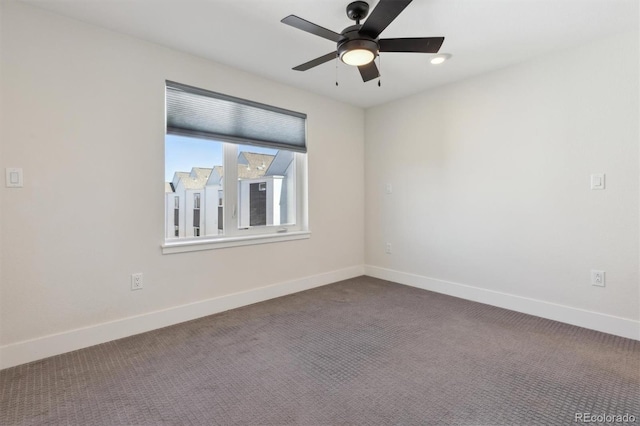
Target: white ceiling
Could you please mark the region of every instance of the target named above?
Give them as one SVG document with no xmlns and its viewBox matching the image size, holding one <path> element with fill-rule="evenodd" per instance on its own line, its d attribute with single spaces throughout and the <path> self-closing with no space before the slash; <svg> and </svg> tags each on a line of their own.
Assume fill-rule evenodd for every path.
<svg viewBox="0 0 640 426">
<path fill-rule="evenodd" d="M 381 53 L 382 86 L 378 87 L 376 79 L 364 84 L 357 69 L 332 61 L 305 72 L 290 70 L 295 66 L 335 50 L 333 42 L 280 23 L 285 16 L 293 14 L 337 32 L 354 23 L 346 17 L 345 9 L 350 0 L 21 0 L 21 1 L 100 26 L 197 55 L 280 82 L 334 98 L 361 107 L 373 106 L 491 70 L 500 68 L 616 33 L 638 29 L 639 15 L 638 0 L 414 0 L 394 22 L 381 34 L 381 38 L 445 36 L 440 52 L 454 55 L 449 61 L 439 66 L 430 65 L 427 54 Z M 371 11 L 379 0 L 370 0 Z M 594 52 L 594 60 L 598 60 L 598 54 L 607 52 Z M 339 83 L 336 88 L 336 73 Z"/>
</svg>

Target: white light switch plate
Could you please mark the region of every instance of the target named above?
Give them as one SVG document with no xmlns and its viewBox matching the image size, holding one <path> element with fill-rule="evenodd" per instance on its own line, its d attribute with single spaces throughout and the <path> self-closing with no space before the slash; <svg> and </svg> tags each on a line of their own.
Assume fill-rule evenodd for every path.
<svg viewBox="0 0 640 426">
<path fill-rule="evenodd" d="M 18 188 L 23 187 L 23 173 L 22 168 L 6 168 L 6 187 L 11 188 Z"/>
<path fill-rule="evenodd" d="M 595 174 L 591 174 L 591 189 L 594 190 L 604 190 L 605 188 L 605 174 L 603 173 L 593 173 Z"/>
</svg>

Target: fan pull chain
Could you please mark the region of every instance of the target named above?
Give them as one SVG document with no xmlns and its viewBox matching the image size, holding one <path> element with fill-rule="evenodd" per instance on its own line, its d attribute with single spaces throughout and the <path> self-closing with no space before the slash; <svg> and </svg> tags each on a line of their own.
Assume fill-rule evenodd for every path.
<svg viewBox="0 0 640 426">
<path fill-rule="evenodd" d="M 335 83 L 336 87 L 339 86 L 338 81 L 338 58 L 336 55 L 335 66 L 336 81 Z"/>
<path fill-rule="evenodd" d="M 379 54 L 378 56 L 378 64 L 379 72 L 378 87 L 381 87 L 381 74 L 382 76 L 381 69 L 381 58 Z"/>
</svg>

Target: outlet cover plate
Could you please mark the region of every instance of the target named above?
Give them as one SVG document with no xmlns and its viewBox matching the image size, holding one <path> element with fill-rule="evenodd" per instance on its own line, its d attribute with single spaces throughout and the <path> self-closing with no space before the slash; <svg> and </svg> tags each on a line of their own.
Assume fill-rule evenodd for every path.
<svg viewBox="0 0 640 426">
<path fill-rule="evenodd" d="M 592 270 L 591 273 L 591 283 L 594 287 L 595 286 L 605 287 L 605 271 L 599 270 Z"/>
<path fill-rule="evenodd" d="M 136 290 L 139 290 L 143 289 L 143 274 L 141 273 L 135 273 L 131 275 L 131 289 L 132 291 Z"/>
</svg>

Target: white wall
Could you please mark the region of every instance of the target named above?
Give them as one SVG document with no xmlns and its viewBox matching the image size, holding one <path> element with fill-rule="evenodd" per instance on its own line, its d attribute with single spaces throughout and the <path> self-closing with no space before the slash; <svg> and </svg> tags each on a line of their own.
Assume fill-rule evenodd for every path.
<svg viewBox="0 0 640 426">
<path fill-rule="evenodd" d="M 638 101 L 639 57 L 638 33 L 630 33 L 566 51 L 367 110 L 365 139 L 366 213 L 366 251 L 367 273 L 465 297 L 598 328 L 598 321 L 614 321 L 607 331 L 639 337 L 639 275 Z M 606 191 L 590 191 L 590 173 L 606 172 Z M 590 286 L 590 269 L 606 270 L 606 288 Z M 392 243 L 392 254 L 384 254 L 385 242 Z M 393 194 L 385 194 L 385 184 L 391 183 Z"/>
<path fill-rule="evenodd" d="M 621 36 L 452 85 L 366 111 L 355 108 L 198 58 L 51 14 L 16 2 L 0 2 L 0 167 L 23 167 L 26 176 L 24 189 L 0 188 L 0 368 L 148 329 L 360 273 L 365 259 L 370 273 L 524 311 L 536 301 L 564 312 L 595 314 L 597 320 L 615 319 L 606 331 L 615 332 L 621 318 L 637 328 L 639 311 L 638 276 L 639 195 L 638 174 L 638 33 Z M 164 229 L 164 83 L 167 79 L 308 113 L 310 218 L 312 239 L 163 256 L 160 251 Z M 607 190 L 589 191 L 589 173 L 607 172 Z M 589 286 L 589 269 L 607 270 L 607 288 Z M 131 293 L 129 275 L 144 272 L 145 289 Z M 607 52 L 608 62 L 598 61 L 595 52 Z M 392 242 L 393 254 L 384 254 L 384 242 Z M 587 315 L 585 321 L 568 319 L 583 326 L 595 317 Z M 392 183 L 393 194 L 384 194 L 385 183 Z"/>
<path fill-rule="evenodd" d="M 0 163 L 4 166 L 4 160 L 5 156 L 3 143 L 4 137 L 1 132 L 1 129 L 5 128 L 4 109 L 4 103 L 2 100 L 4 97 L 4 86 L 1 82 L 3 81 L 3 73 L 2 58 L 1 54 L 4 46 L 4 35 L 0 25 Z M 2 332 L 3 304 L 3 293 L 2 288 L 3 278 L 3 268 L 4 260 L 3 256 L 4 248 L 2 242 L 2 225 L 4 222 L 4 200 L 5 196 L 4 191 L 0 190 L 0 337 Z M 0 2 L 0 23 L 1 25 L 4 19 L 4 10 Z M 4 365 L 2 361 L 2 350 L 0 350 L 0 369 Z"/>
<path fill-rule="evenodd" d="M 134 316 L 156 312 L 285 283 L 290 291 L 362 273 L 364 258 L 364 193 L 364 111 L 170 49 L 54 15 L 16 2 L 1 2 L 1 101 L 2 115 L 0 167 L 23 167 L 25 187 L 21 189 L 0 188 L 1 206 L 0 347 L 0 367 L 47 355 L 37 343 L 64 341 L 57 349 L 67 350 L 93 342 L 81 336 L 95 336 L 109 324 L 115 326 L 104 333 L 103 340 L 165 324 Z M 160 254 L 164 231 L 164 79 L 176 81 L 308 114 L 310 239 L 271 244 L 167 255 Z M 144 291 L 130 292 L 130 273 L 144 272 Z M 325 164 L 332 164 L 332 173 L 327 176 Z M 136 320 L 147 321 L 144 326 L 137 326 Z"/>
</svg>

